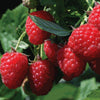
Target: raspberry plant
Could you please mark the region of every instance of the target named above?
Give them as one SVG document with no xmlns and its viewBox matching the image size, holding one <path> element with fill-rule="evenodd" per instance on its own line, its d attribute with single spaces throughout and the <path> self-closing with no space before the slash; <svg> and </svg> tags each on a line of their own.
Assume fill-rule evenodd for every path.
<svg viewBox="0 0 100 100">
<path fill-rule="evenodd" d="M 100 12 L 99 7 L 100 9 L 100 4 L 98 0 L 40 0 L 22 0 L 22 4 L 21 4 L 12 10 L 8 10 L 4 13 L 0 19 L 0 59 L 1 57 L 0 64 L 0 100 L 18 100 L 16 99 L 23 100 L 64 100 L 100 100 L 100 74 L 99 67 L 100 54 L 99 56 L 100 50 L 100 23 L 99 25 L 100 19 Z M 28 65 L 23 63 L 27 63 L 27 61 L 24 61 L 24 58 L 20 60 L 20 56 L 16 59 L 11 55 L 8 58 L 8 54 L 14 54 L 19 54 L 23 55 L 28 58 Z M 39 16 L 34 14 L 41 11 L 49 13 L 53 18 L 53 20 L 49 19 L 49 15 L 43 15 L 43 13 L 39 13 Z M 15 89 L 9 89 L 9 85 L 12 88 L 17 88 Z M 12 71 L 15 74 L 12 77 Z M 15 85 L 20 82 L 21 80 L 21 84 Z M 34 44 L 38 39 L 38 43 Z M 29 41 L 31 36 L 31 42 Z M 33 40 L 34 37 L 37 40 Z M 48 35 L 44 38 L 47 33 Z M 17 80 L 16 78 L 17 75 Z"/>
</svg>

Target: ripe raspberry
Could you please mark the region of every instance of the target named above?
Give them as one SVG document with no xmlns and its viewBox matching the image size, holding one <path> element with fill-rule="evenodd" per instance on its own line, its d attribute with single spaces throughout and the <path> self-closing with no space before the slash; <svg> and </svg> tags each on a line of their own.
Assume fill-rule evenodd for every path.
<svg viewBox="0 0 100 100">
<path fill-rule="evenodd" d="M 23 54 L 16 52 L 12 52 L 10 53 L 5 53 L 1 59 L 0 71 L 2 78 L 3 83 L 9 88 L 12 89 L 14 89 L 20 86 L 21 86 L 22 82 L 26 76 L 27 75 L 28 65 L 28 61 L 27 57 Z"/>
<path fill-rule="evenodd" d="M 54 68 L 48 60 L 40 60 L 36 62 L 31 65 L 29 69 L 29 81 L 32 92 L 36 94 L 37 95 L 44 95 L 48 93 L 51 89 L 53 84 L 54 76 L 55 72 L 54 74 Z"/>
<path fill-rule="evenodd" d="M 100 58 L 98 59 L 97 59 L 93 61 L 92 60 L 89 64 L 92 70 L 96 73 L 100 75 Z"/>
<path fill-rule="evenodd" d="M 74 54 L 71 48 L 70 48 L 66 45 L 58 51 L 57 56 L 58 63 L 61 69 L 64 74 L 64 79 L 68 81 L 74 78 L 75 77 L 79 76 L 84 70 L 85 68 L 86 63 L 77 56 L 76 57 L 75 52 Z"/>
<path fill-rule="evenodd" d="M 100 33 L 97 28 L 96 28 L 91 24 L 84 24 L 86 25 L 82 25 L 78 28 L 77 28 L 74 30 L 69 38 L 68 44 L 70 48 L 71 47 L 73 50 L 73 51 L 83 59 L 89 61 L 94 59 L 100 56 L 99 51 L 100 53 Z"/>
<path fill-rule="evenodd" d="M 45 40 L 49 38 L 51 34 L 47 32 L 42 30 L 33 22 L 29 16 L 28 17 L 26 21 L 26 31 L 29 38 L 29 41 L 33 44 L 37 45 L 43 43 L 44 41 Z M 51 16 L 48 12 L 44 11 L 38 11 L 30 13 L 30 15 L 33 15 L 41 18 L 49 21 L 54 21 L 54 20 L 52 16 L 52 14 Z"/>
<path fill-rule="evenodd" d="M 50 40 L 46 40 L 44 43 L 44 50 L 46 55 L 50 61 L 54 64 L 55 64 L 55 66 L 59 65 L 57 63 L 57 54 L 58 48 L 57 44 L 53 43 L 52 44 Z"/>
<path fill-rule="evenodd" d="M 90 14 L 88 19 L 88 23 L 92 24 L 100 30 L 100 4 L 98 4 L 98 5 L 94 7 Z"/>
</svg>

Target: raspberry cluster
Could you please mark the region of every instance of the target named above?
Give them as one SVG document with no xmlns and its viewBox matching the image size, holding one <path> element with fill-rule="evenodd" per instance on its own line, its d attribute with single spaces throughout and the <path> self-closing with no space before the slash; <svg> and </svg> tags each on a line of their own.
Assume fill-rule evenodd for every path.
<svg viewBox="0 0 100 100">
<path fill-rule="evenodd" d="M 35 62 L 30 65 L 28 63 L 28 59 L 26 55 L 18 52 L 12 51 L 14 52 L 9 52 L 5 53 L 1 59 L 0 70 L 1 78 L 2 76 L 2 81 L 9 89 L 13 89 L 17 88 L 21 86 L 23 82 L 26 77 L 28 78 L 29 82 L 32 92 L 36 94 L 37 95 L 43 95 L 48 93 L 51 89 L 53 85 L 53 83 L 55 76 L 55 69 L 53 64 L 48 60 L 39 60 Z"/>
<path fill-rule="evenodd" d="M 45 60 L 39 59 L 35 61 L 30 64 L 28 63 L 28 59 L 26 55 L 15 51 L 5 53 L 2 57 L 0 63 L 0 73 L 2 78 L 2 82 L 10 89 L 14 89 L 20 87 L 25 79 L 26 78 L 28 79 L 31 90 L 34 94 L 39 95 L 44 95 L 48 93 L 51 89 L 53 85 L 54 80 L 56 79 L 56 75 L 55 74 L 59 75 L 60 74 L 56 72 L 56 68 L 60 68 L 63 74 L 62 78 L 68 81 L 72 80 L 73 78 L 77 77 L 82 74 L 85 69 L 86 63 L 88 62 L 91 68 L 95 73 L 100 74 L 99 68 L 100 54 L 100 5 L 96 5 L 93 9 L 90 14 L 88 19 L 88 23 L 85 24 L 78 27 L 79 28 L 74 29 L 68 40 L 68 43 L 64 45 L 60 46 L 50 40 L 46 40 L 50 38 L 51 34 L 39 28 L 32 20 L 29 16 L 27 17 L 26 24 L 25 23 L 26 30 L 29 40 L 32 44 L 37 45 L 44 43 L 44 51 L 47 57 Z M 51 21 L 55 21 L 51 14 L 45 11 L 37 11 L 29 14 L 39 17 L 45 20 Z"/>
<path fill-rule="evenodd" d="M 52 54 L 56 56 L 56 54 L 55 50 L 59 49 L 58 48 L 56 44 L 51 44 L 51 43 L 49 40 L 48 42 L 44 40 L 48 39 L 51 35 L 51 33 L 49 33 L 40 29 L 31 19 L 28 15 L 26 22 L 25 27 L 26 25 L 26 31 L 30 42 L 35 45 L 38 45 L 43 43 L 45 41 L 45 45 L 47 46 L 45 46 L 47 54 L 50 58 L 52 60 L 44 59 L 46 60 L 38 59 L 36 60 L 38 61 L 33 62 L 30 64 L 28 63 L 28 59 L 26 55 L 15 51 L 16 50 L 13 50 L 10 52 L 5 53 L 2 57 L 0 63 L 0 73 L 2 78 L 2 82 L 10 89 L 14 89 L 19 87 L 21 86 L 25 86 L 25 80 L 28 80 L 29 82 L 30 87 L 32 92 L 37 95 L 44 95 L 48 93 L 51 89 L 52 88 L 55 77 L 55 68 L 53 63 L 57 63 L 57 59 L 56 61 L 55 57 L 51 56 Z M 40 10 L 42 11 L 38 11 L 30 13 L 30 15 L 33 15 L 49 21 L 54 21 L 54 19 L 50 13 L 45 11 Z M 51 49 L 51 54 L 48 55 L 48 51 L 47 49 L 49 45 L 49 48 L 52 48 L 53 46 L 53 50 Z M 48 46 L 47 45 L 48 43 Z M 24 90 L 24 87 L 23 88 Z"/>
<path fill-rule="evenodd" d="M 90 13 L 89 17 L 88 18 L 88 22 L 85 24 L 80 26 L 74 30 L 69 38 L 68 42 L 68 46 L 72 49 L 73 49 L 73 52 L 82 59 L 87 62 L 88 62 L 92 70 L 96 73 L 100 75 L 99 67 L 100 63 L 99 65 L 100 57 L 100 4 L 97 4 Z"/>
</svg>

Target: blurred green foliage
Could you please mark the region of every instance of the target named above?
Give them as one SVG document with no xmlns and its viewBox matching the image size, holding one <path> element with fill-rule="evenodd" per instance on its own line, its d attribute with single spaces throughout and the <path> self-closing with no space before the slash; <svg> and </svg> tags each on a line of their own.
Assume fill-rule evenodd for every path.
<svg viewBox="0 0 100 100">
<path fill-rule="evenodd" d="M 28 12 L 28 9 L 24 7 L 21 5 L 19 6 L 13 10 L 12 11 L 8 9 L 4 15 L 2 17 L 0 21 L 0 37 L 1 45 L 5 53 L 6 52 L 10 50 L 13 43 L 12 41 L 15 40 L 17 40 L 20 35 L 21 34 L 15 34 L 17 33 L 17 29 L 19 25 L 20 26 L 22 31 L 23 29 L 25 24 L 26 16 L 28 15 L 27 10 Z M 22 24 L 23 22 L 23 26 Z"/>
</svg>

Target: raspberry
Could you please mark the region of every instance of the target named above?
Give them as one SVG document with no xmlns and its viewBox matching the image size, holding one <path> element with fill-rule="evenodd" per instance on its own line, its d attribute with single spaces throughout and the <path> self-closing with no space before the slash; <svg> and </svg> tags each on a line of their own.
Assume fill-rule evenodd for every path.
<svg viewBox="0 0 100 100">
<path fill-rule="evenodd" d="M 100 57 L 99 59 L 95 59 L 94 61 L 89 62 L 89 64 L 91 68 L 95 73 L 100 75 Z"/>
<path fill-rule="evenodd" d="M 73 51 L 83 59 L 87 61 L 90 61 L 100 56 L 99 51 L 100 53 L 100 33 L 97 28 L 96 28 L 91 24 L 84 24 L 86 25 L 82 25 L 74 30 L 69 38 L 68 44 L 70 48 L 71 47 L 73 50 Z"/>
<path fill-rule="evenodd" d="M 45 40 L 49 38 L 51 34 L 47 32 L 42 30 L 33 22 L 29 16 L 28 17 L 26 21 L 26 26 L 25 24 L 26 28 L 26 31 L 29 38 L 29 40 L 32 44 L 39 45 L 37 44 L 42 44 L 44 41 Z M 42 11 L 38 11 L 30 13 L 30 15 L 36 16 L 49 21 L 54 21 L 53 17 L 51 17 L 53 16 L 48 13 L 50 12 Z"/>
<path fill-rule="evenodd" d="M 90 14 L 88 19 L 88 23 L 92 24 L 100 30 L 100 4 L 98 4 L 98 5 L 94 7 Z"/>
<path fill-rule="evenodd" d="M 50 40 L 46 40 L 44 43 L 44 50 L 46 55 L 53 64 L 55 64 L 55 66 L 59 65 L 57 63 L 57 55 L 58 47 L 56 43 L 52 43 Z"/>
<path fill-rule="evenodd" d="M 37 95 L 44 95 L 48 93 L 51 89 L 52 87 L 55 74 L 54 72 L 54 68 L 48 60 L 40 60 L 38 61 L 37 61 L 30 66 L 29 71 L 29 81 L 32 92 Z"/>
<path fill-rule="evenodd" d="M 21 86 L 22 83 L 27 74 L 28 66 L 28 60 L 26 56 L 24 54 L 16 52 L 12 52 L 10 53 L 5 53 L 1 59 L 0 71 L 2 78 L 3 83 L 10 89 L 14 89 L 20 86 Z"/>
<path fill-rule="evenodd" d="M 85 65 L 86 65 L 85 61 L 84 61 L 77 56 L 75 54 L 72 50 L 71 48 L 70 48 L 66 45 L 58 51 L 57 56 L 58 63 L 61 69 L 64 74 L 64 79 L 68 81 L 73 79 L 74 78 L 79 76 L 85 69 Z"/>
</svg>

